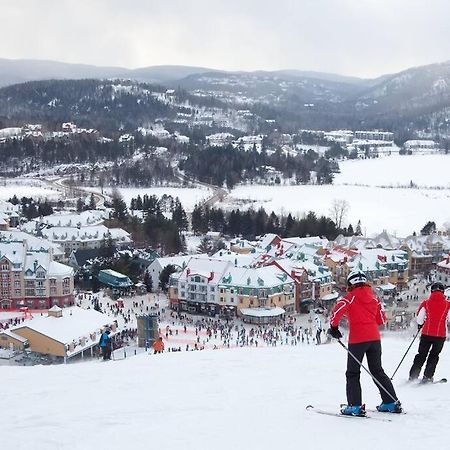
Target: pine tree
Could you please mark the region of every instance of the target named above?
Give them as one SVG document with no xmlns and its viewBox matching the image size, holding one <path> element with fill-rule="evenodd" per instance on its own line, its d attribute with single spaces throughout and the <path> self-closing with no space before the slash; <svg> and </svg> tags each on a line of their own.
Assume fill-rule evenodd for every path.
<svg viewBox="0 0 450 450">
<path fill-rule="evenodd" d="M 77 212 L 82 212 L 84 208 L 84 200 L 83 202 L 82 198 L 78 198 L 76 204 L 76 208 Z"/>
<path fill-rule="evenodd" d="M 204 254 L 202 253 L 210 254 L 212 251 L 213 247 L 210 239 L 205 236 L 202 239 L 199 246 L 197 248 L 197 253 Z"/>
<path fill-rule="evenodd" d="M 89 208 L 90 210 L 94 210 L 96 209 L 96 205 L 95 198 L 93 193 L 91 193 L 89 203 Z"/>
</svg>

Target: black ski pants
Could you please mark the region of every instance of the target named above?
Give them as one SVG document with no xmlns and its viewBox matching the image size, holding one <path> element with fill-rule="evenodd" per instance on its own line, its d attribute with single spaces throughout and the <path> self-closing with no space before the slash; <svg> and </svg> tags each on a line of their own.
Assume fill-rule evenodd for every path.
<svg viewBox="0 0 450 450">
<path fill-rule="evenodd" d="M 424 377 L 429 378 L 433 378 L 439 358 L 439 355 L 443 348 L 446 337 L 438 337 L 422 335 L 420 340 L 418 352 L 414 359 L 414 361 L 409 373 L 410 379 L 417 379 L 420 373 L 422 367 L 426 360 L 426 366 L 424 372 Z"/>
<path fill-rule="evenodd" d="M 381 343 L 378 339 L 377 341 L 372 341 L 353 344 L 349 344 L 348 349 L 356 358 L 361 364 L 365 355 L 367 358 L 368 369 L 376 380 L 381 384 L 382 388 L 376 383 L 380 393 L 383 403 L 392 403 L 398 399 L 391 381 L 382 368 L 381 359 Z M 346 388 L 348 405 L 357 406 L 362 405 L 362 396 L 360 380 L 360 376 L 361 368 L 359 363 L 348 353 L 346 377 L 347 383 Z"/>
<path fill-rule="evenodd" d="M 316 341 L 317 345 L 320 345 L 321 343 L 321 336 L 322 330 L 320 329 L 319 328 L 316 332 Z"/>
</svg>

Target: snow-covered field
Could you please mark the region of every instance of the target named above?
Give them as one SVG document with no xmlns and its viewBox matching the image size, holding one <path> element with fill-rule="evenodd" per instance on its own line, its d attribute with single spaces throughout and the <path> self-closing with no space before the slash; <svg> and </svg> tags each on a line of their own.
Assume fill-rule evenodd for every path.
<svg viewBox="0 0 450 450">
<path fill-rule="evenodd" d="M 22 179 L 0 179 L 0 200 L 7 200 L 16 195 L 19 199 L 24 196 L 28 197 L 32 197 L 35 199 L 46 199 L 44 198 L 55 200 L 61 196 L 61 193 L 54 189 L 52 189 L 44 182 L 38 180 Z"/>
<path fill-rule="evenodd" d="M 450 155 L 439 154 L 417 155 L 397 155 L 382 157 L 376 159 L 356 160 L 349 160 L 339 163 L 341 173 L 336 175 L 334 182 L 335 185 L 346 184 L 353 184 L 369 186 L 396 187 L 410 186 L 411 181 L 415 186 L 424 187 L 442 187 L 450 189 Z"/>
<path fill-rule="evenodd" d="M 390 232 L 405 236 L 419 231 L 428 220 L 434 220 L 439 227 L 450 220 L 450 155 L 434 155 L 402 156 L 397 155 L 376 159 L 341 162 L 341 174 L 336 175 L 335 185 L 267 186 L 239 186 L 232 190 L 231 195 L 222 206 L 229 208 L 238 206 L 258 208 L 262 206 L 268 211 L 286 214 L 290 212 L 301 215 L 311 210 L 319 214 L 330 215 L 330 210 L 334 199 L 347 200 L 350 206 L 346 222 L 355 226 L 360 219 L 363 231 L 368 234 L 377 233 L 385 229 Z M 410 181 L 421 186 L 448 186 L 443 189 L 382 188 L 377 186 L 409 185 Z"/>
<path fill-rule="evenodd" d="M 417 448 L 447 449 L 450 433 L 445 426 L 450 416 L 448 405 L 448 385 L 410 386 L 404 383 L 417 343 L 397 374 L 394 383 L 407 414 L 386 416 L 375 412 L 371 415 L 391 418 L 392 422 L 322 416 L 304 410 L 309 403 L 336 412 L 340 403 L 345 402 L 345 352 L 336 344 L 318 346 L 306 345 L 269 348 L 249 348 L 196 352 L 167 353 L 160 355 L 143 354 L 120 361 L 79 363 L 75 365 L 20 367 L 5 366 L 0 368 L 2 383 L 2 419 L 0 423 L 2 447 L 20 449 L 68 449 L 72 450 L 148 448 L 193 450 L 296 449 L 300 448 L 344 450 L 366 448 Z M 392 373 L 409 343 L 410 336 L 385 338 L 383 342 L 384 366 L 388 374 Z M 377 390 L 367 375 L 362 373 L 363 398 L 369 408 L 374 408 L 380 401 Z M 450 369 L 448 342 L 438 366 L 436 377 L 448 376 Z"/>
<path fill-rule="evenodd" d="M 194 188 L 162 187 L 140 188 L 118 188 L 118 190 L 122 196 L 125 202 L 129 205 L 132 198 L 136 198 L 139 194 L 142 198 L 145 195 L 155 195 L 161 198 L 164 194 L 179 198 L 184 208 L 188 211 L 193 211 L 195 204 L 205 200 L 212 195 L 212 190 L 205 187 L 199 187 Z M 106 193 L 111 194 L 112 189 L 105 189 Z"/>
</svg>

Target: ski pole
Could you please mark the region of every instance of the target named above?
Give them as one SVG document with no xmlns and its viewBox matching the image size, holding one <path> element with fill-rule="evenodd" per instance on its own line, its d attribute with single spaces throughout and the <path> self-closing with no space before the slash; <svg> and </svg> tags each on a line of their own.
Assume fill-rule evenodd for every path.
<svg viewBox="0 0 450 450">
<path fill-rule="evenodd" d="M 420 332 L 420 328 L 415 335 L 407 350 L 406 351 L 401 360 L 390 379 L 393 380 L 394 377 L 398 370 L 405 358 L 410 349 L 415 341 Z"/>
<path fill-rule="evenodd" d="M 340 339 L 337 339 L 338 342 L 347 352 L 358 364 L 359 366 L 367 372 L 375 383 L 396 403 L 399 401 L 373 376 L 369 369 L 366 368 L 358 359 L 348 348 Z"/>
</svg>

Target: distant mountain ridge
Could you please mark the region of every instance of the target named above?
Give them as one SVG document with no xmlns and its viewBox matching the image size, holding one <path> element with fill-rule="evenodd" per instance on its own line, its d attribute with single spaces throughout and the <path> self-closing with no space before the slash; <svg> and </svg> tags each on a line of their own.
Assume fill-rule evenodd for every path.
<svg viewBox="0 0 450 450">
<path fill-rule="evenodd" d="M 450 140 L 450 61 L 411 68 L 395 74 L 385 75 L 372 80 L 318 72 L 294 70 L 258 71 L 224 71 L 194 66 L 153 66 L 136 69 L 129 69 L 118 67 L 104 67 L 46 61 L 0 59 L 0 86 L 15 84 L 0 89 L 0 114 L 7 118 L 18 117 L 17 112 L 26 113 L 25 91 L 29 93 L 30 87 L 18 84 L 27 81 L 57 79 L 77 80 L 84 79 L 131 79 L 130 83 L 139 82 L 161 85 L 161 91 L 168 88 L 181 89 L 199 95 L 216 97 L 221 104 L 240 109 L 249 108 L 262 119 L 275 119 L 283 128 L 293 130 L 301 128 L 329 129 L 346 128 L 376 128 L 402 132 L 419 131 L 423 134 L 444 136 Z M 83 84 L 79 93 L 82 97 L 90 84 Z M 158 110 L 157 105 L 152 104 L 150 117 Z M 50 80 L 45 86 L 49 95 L 52 89 Z M 47 110 L 39 105 L 39 115 Z M 63 114 L 64 109 L 61 104 L 57 109 Z M 135 88 L 139 98 L 141 88 Z M 126 119 L 131 122 L 134 113 Z"/>
<path fill-rule="evenodd" d="M 213 72 L 214 69 L 198 67 L 171 65 L 163 65 L 153 66 L 135 69 L 131 69 L 120 67 L 107 67 L 83 64 L 73 64 L 54 61 L 38 60 L 13 60 L 0 58 L 0 87 L 30 81 L 38 81 L 50 79 L 58 79 L 127 78 L 142 82 L 153 83 L 166 83 L 178 79 L 184 78 L 195 73 Z"/>
</svg>

